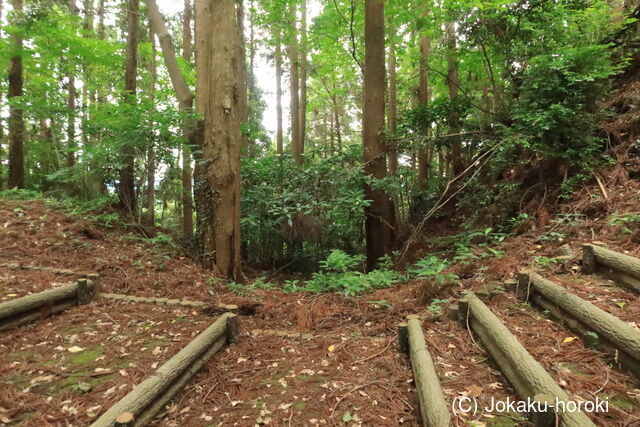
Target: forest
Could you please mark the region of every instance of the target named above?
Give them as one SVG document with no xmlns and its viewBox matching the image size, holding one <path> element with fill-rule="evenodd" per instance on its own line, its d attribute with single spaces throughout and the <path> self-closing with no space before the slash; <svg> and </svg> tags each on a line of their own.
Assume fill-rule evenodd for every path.
<svg viewBox="0 0 640 427">
<path fill-rule="evenodd" d="M 633 426 L 640 422 L 640 1 L 629 0 L 0 0 L 0 390 L 0 425 L 184 426 L 221 425 Z M 504 401 L 557 403 L 550 409 L 499 407 Z"/>
</svg>

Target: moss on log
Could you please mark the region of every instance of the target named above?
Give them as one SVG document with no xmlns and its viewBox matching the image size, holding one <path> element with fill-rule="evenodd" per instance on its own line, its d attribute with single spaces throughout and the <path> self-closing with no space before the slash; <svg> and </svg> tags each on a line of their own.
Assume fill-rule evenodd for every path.
<svg viewBox="0 0 640 427">
<path fill-rule="evenodd" d="M 565 402 L 571 400 L 565 391 L 557 384 L 546 370 L 528 352 L 511 332 L 506 327 L 474 293 L 468 292 L 460 302 L 460 309 L 461 323 L 468 325 L 480 338 L 490 354 L 522 399 L 531 399 L 540 394 L 551 396 Z M 578 427 L 595 426 L 583 412 L 566 412 L 557 414 L 561 425 L 568 427 Z M 541 417 L 542 421 L 549 418 Z"/>
<path fill-rule="evenodd" d="M 583 271 L 588 274 L 596 273 L 612 279 L 620 283 L 634 292 L 640 293 L 640 259 L 620 253 L 592 244 L 585 244 L 583 247 Z"/>
<path fill-rule="evenodd" d="M 155 415 L 190 380 L 211 356 L 221 348 L 226 343 L 235 341 L 238 328 L 238 321 L 236 315 L 229 313 L 223 315 L 215 322 L 192 341 L 177 354 L 164 364 L 152 375 L 136 387 L 92 424 L 92 427 L 116 426 L 116 417 L 127 412 L 132 414 L 134 419 L 130 426 L 142 426 L 152 420 Z"/>
<path fill-rule="evenodd" d="M 433 360 L 427 348 L 419 317 L 409 316 L 406 323 L 400 324 L 398 328 L 399 336 L 399 351 L 408 353 L 412 366 L 423 426 L 431 427 L 447 427 L 451 425 L 451 415 L 444 397 Z"/>
</svg>

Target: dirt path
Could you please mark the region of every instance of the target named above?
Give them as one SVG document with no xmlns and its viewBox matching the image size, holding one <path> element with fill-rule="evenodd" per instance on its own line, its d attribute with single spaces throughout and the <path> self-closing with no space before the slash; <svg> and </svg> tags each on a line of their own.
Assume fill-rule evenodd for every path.
<svg viewBox="0 0 640 427">
<path fill-rule="evenodd" d="M 313 295 L 252 288 L 238 296 L 188 259 L 119 229 L 104 229 L 77 217 L 71 217 L 40 202 L 1 201 L 0 212 L 0 301 L 5 301 L 76 279 L 83 272 L 98 271 L 102 292 L 173 298 L 238 305 L 242 308 L 240 340 L 215 356 L 166 409 L 156 426 L 208 425 L 418 425 L 418 407 L 409 360 L 396 352 L 396 326 L 411 313 L 422 317 L 426 342 L 434 358 L 448 404 L 459 396 L 473 396 L 484 406 L 492 400 L 516 399 L 515 392 L 470 332 L 448 317 L 448 308 L 466 290 L 500 286 L 498 270 L 507 269 L 513 274 L 522 260 L 502 258 L 488 262 L 490 272 L 469 274 L 470 265 L 459 266 L 460 283 L 435 295 L 424 282 L 416 281 L 355 299 L 336 295 Z M 93 303 L 0 335 L 0 387 L 8 392 L 0 394 L 0 421 L 17 425 L 87 425 L 211 323 L 215 318 L 192 308 L 120 302 L 98 297 Z M 577 398 L 609 397 L 613 409 L 608 413 L 591 416 L 598 425 L 627 426 L 640 425 L 640 391 L 630 375 L 610 368 L 600 353 L 586 347 L 570 331 L 503 291 L 482 298 L 560 385 Z M 577 278 L 569 263 L 560 277 L 563 286 L 631 324 L 638 316 L 638 297 L 589 275 Z M 498 426 L 527 425 L 521 414 L 479 413 L 472 415 L 459 414 L 454 420 L 455 425 Z M 54 272 L 49 268 L 74 270 L 77 274 Z M 18 266 L 47 267 L 43 269 L 23 269 Z"/>
</svg>

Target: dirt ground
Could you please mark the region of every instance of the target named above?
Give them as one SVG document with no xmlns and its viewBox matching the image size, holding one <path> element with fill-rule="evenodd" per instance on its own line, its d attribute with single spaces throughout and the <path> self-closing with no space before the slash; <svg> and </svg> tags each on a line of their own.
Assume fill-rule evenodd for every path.
<svg viewBox="0 0 640 427">
<path fill-rule="evenodd" d="M 638 189 L 633 187 L 614 192 L 604 208 L 589 198 L 568 203 L 563 221 L 527 231 L 496 246 L 505 256 L 455 264 L 452 269 L 461 279 L 442 290 L 425 281 L 413 281 L 357 298 L 323 294 L 290 293 L 254 288 L 239 296 L 176 249 L 154 245 L 128 230 L 104 228 L 38 201 L 0 201 L 0 301 L 5 301 L 77 279 L 84 272 L 98 272 L 101 291 L 239 305 L 243 311 L 239 342 L 218 353 L 166 409 L 155 425 L 169 426 L 200 425 L 418 425 L 419 414 L 409 361 L 396 351 L 396 327 L 409 313 L 421 315 L 427 345 L 435 360 L 448 404 L 459 396 L 476 396 L 482 406 L 494 399 L 516 398 L 515 392 L 471 334 L 448 317 L 448 307 L 467 290 L 497 289 L 522 267 L 534 267 L 546 275 L 559 274 L 558 283 L 633 325 L 638 319 L 638 297 L 594 276 L 579 276 L 579 245 L 596 237 L 616 249 L 640 255 L 634 232 L 626 225 L 611 225 L 610 215 L 638 211 Z M 15 425 L 87 425 L 206 327 L 215 318 L 186 308 L 117 302 L 98 297 L 91 303 L 0 335 L 0 388 L 0 422 Z M 640 426 L 640 389 L 630 374 L 612 369 L 598 352 L 587 347 L 564 327 L 546 318 L 544 313 L 518 301 L 510 294 L 500 292 L 484 301 L 569 393 L 585 400 L 608 397 L 612 403 L 610 413 L 592 415 L 598 426 Z M 455 417 L 455 425 L 528 425 L 520 414 L 479 414 Z M 562 243 L 571 243 L 577 258 L 563 263 L 531 264 L 534 259 L 546 261 Z M 447 240 L 426 240 L 421 253 L 447 253 Z M 77 275 L 1 266 L 7 263 L 74 270 Z M 552 231 L 554 239 L 540 239 Z M 252 272 L 268 277 L 270 272 Z"/>
</svg>

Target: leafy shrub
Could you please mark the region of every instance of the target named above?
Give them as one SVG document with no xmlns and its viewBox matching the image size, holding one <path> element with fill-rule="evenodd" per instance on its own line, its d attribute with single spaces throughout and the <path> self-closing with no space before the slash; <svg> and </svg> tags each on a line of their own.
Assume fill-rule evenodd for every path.
<svg viewBox="0 0 640 427">
<path fill-rule="evenodd" d="M 401 275 L 394 271 L 384 269 L 380 269 L 372 271 L 367 274 L 353 270 L 358 266 L 362 264 L 364 257 L 359 255 L 353 256 L 339 250 L 334 250 L 320 266 L 320 271 L 313 274 L 313 278 L 305 283 L 304 289 L 313 292 L 339 292 L 349 296 L 354 296 L 378 288 L 383 288 L 392 286 L 403 279 Z"/>
<path fill-rule="evenodd" d="M 243 245 L 249 263 L 267 268 L 287 265 L 291 270 L 314 271 L 320 260 L 325 259 L 331 250 L 335 248 L 350 252 L 358 252 L 363 244 L 364 207 L 368 205 L 363 189 L 364 178 L 362 168 L 358 166 L 361 158 L 361 149 L 353 147 L 345 153 L 324 159 L 310 159 L 302 166 L 296 164 L 291 157 L 271 155 L 260 158 L 243 158 L 242 213 L 241 221 Z"/>
<path fill-rule="evenodd" d="M 458 278 L 455 274 L 443 272 L 448 268 L 448 264 L 446 260 L 442 260 L 437 257 L 432 255 L 421 259 L 414 264 L 408 271 L 412 275 L 421 279 L 434 279 L 441 283 L 448 281 L 456 280 Z"/>
<path fill-rule="evenodd" d="M 41 197 L 41 193 L 32 190 L 20 189 L 9 189 L 5 190 L 0 190 L 0 199 L 17 200 L 31 200 L 36 198 Z"/>
</svg>

